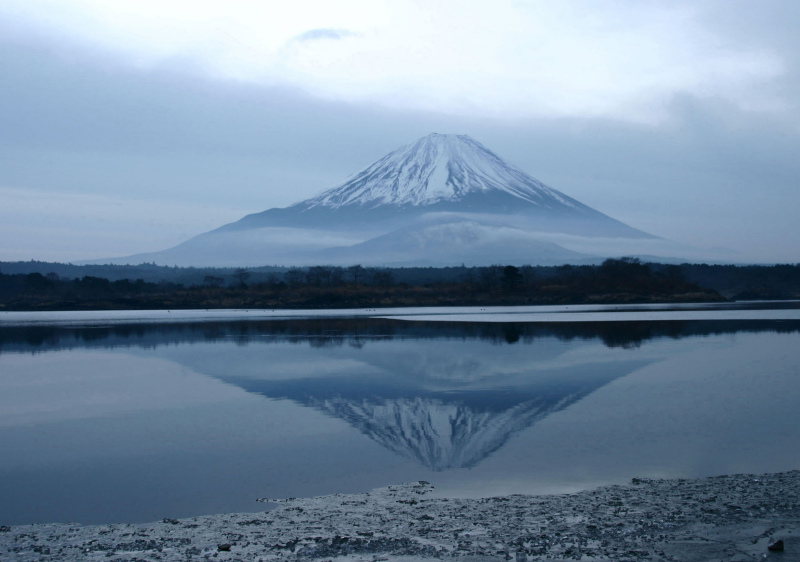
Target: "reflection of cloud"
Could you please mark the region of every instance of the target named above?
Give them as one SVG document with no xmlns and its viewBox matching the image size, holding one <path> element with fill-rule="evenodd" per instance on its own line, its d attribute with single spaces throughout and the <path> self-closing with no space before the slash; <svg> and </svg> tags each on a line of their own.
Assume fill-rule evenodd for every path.
<svg viewBox="0 0 800 562">
<path fill-rule="evenodd" d="M 301 42 L 321 40 L 340 40 L 349 37 L 359 35 L 348 30 L 336 29 L 331 29 L 321 28 L 319 29 L 313 29 L 302 33 L 296 36 L 291 39 L 292 42 Z"/>
<path fill-rule="evenodd" d="M 115 353 L 73 352 L 51 355 L 23 355 L 3 356 L 4 376 L 0 376 L 0 426 L 18 426 L 47 423 L 56 423 L 72 419 L 101 418 L 128 414 L 132 412 L 170 410 L 179 407 L 247 400 L 247 396 L 237 389 L 211 378 L 200 375 L 172 362 L 154 358 L 122 357 Z"/>
</svg>

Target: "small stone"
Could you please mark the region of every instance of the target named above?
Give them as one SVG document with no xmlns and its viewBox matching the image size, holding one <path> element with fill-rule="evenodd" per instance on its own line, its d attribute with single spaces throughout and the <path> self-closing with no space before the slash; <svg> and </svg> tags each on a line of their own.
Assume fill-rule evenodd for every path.
<svg viewBox="0 0 800 562">
<path fill-rule="evenodd" d="M 223 543 L 225 544 L 218 544 L 218 551 L 230 551 L 232 545 L 227 543 Z"/>
<path fill-rule="evenodd" d="M 783 552 L 784 550 L 784 545 L 783 540 L 779 540 L 767 546 L 769 551 L 776 552 Z"/>
</svg>

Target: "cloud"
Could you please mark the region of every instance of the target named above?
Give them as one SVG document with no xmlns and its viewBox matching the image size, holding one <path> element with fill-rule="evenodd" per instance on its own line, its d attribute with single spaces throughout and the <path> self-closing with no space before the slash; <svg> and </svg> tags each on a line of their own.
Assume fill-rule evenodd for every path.
<svg viewBox="0 0 800 562">
<path fill-rule="evenodd" d="M 54 193 L 31 189 L 0 187 L 0 238 L 3 242 L 0 251 L 0 261 L 11 261 L 35 259 L 46 261 L 73 261 L 104 258 L 140 252 L 144 249 L 159 250 L 164 244 L 173 245 L 225 223 L 241 218 L 246 212 L 240 209 L 228 209 L 217 206 L 198 205 L 185 201 L 148 201 L 122 196 Z"/>
<path fill-rule="evenodd" d="M 291 41 L 302 42 L 322 40 L 339 40 L 358 35 L 358 34 L 347 30 L 329 29 L 313 29 L 304 32 L 294 37 Z"/>
<path fill-rule="evenodd" d="M 455 11 L 449 2 L 354 0 L 332 3 L 319 0 L 305 0 L 276 6 L 241 0 L 187 3 L 182 0 L 120 1 L 78 0 L 56 3 L 46 0 L 8 0 L 0 15 L 116 55 L 141 69 L 169 65 L 188 67 L 213 78 L 299 88 L 321 98 L 380 104 L 384 107 L 509 118 L 530 117 L 610 117 L 640 122 L 657 122 L 667 117 L 665 106 L 676 92 L 724 99 L 745 110 L 779 111 L 789 103 L 778 86 L 788 67 L 785 54 L 764 38 L 741 41 L 742 22 L 761 7 L 741 5 L 741 17 L 728 25 L 715 24 L 715 17 L 726 12 L 728 6 L 714 2 L 700 6 L 687 2 L 621 3 L 617 0 L 501 1 L 463 0 Z"/>
<path fill-rule="evenodd" d="M 0 247 L 21 259 L 89 259 L 92 245 L 103 243 L 102 257 L 166 248 L 179 241 L 176 231 L 151 227 L 148 221 L 161 200 L 175 216 L 196 217 L 188 235 L 270 207 L 285 206 L 320 192 L 400 146 L 433 131 L 466 133 L 540 180 L 632 226 L 691 245 L 733 247 L 752 259 L 796 261 L 797 214 L 793 204 L 800 175 L 800 115 L 797 105 L 800 95 L 800 7 L 784 2 L 654 2 L 631 6 L 604 0 L 587 4 L 570 0 L 555 8 L 543 3 L 499 4 L 490 15 L 468 0 L 451 18 L 437 2 L 375 4 L 361 13 L 347 2 L 341 14 L 323 6 L 309 19 L 278 14 L 269 25 L 292 23 L 256 45 L 262 13 L 243 2 L 202 3 L 183 20 L 176 2 L 5 1 L 0 12 L 0 187 L 31 191 L 47 205 L 48 196 L 63 204 L 63 220 L 54 211 L 44 224 L 33 205 L 5 212 Z M 99 236 L 62 197 L 78 196 L 137 201 L 129 214 Z M 342 40 L 324 38 L 286 43 L 312 29 L 353 33 Z M 220 206 L 226 215 L 206 222 L 204 207 Z M 224 56 L 195 47 L 218 42 Z M 94 13 L 107 38 L 85 21 Z M 225 58 L 241 56 L 243 63 L 228 67 Z M 141 14 L 131 21 L 118 5 Z M 12 195 L 3 190 L 1 210 Z M 524 18 L 508 18 L 525 7 Z M 166 43 L 150 43 L 160 32 Z"/>
</svg>

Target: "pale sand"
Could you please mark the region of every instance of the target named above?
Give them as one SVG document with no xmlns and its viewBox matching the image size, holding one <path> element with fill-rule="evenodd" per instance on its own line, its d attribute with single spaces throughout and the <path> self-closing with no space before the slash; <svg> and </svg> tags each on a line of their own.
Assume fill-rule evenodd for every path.
<svg viewBox="0 0 800 562">
<path fill-rule="evenodd" d="M 280 501 L 277 509 L 262 513 L 216 515 L 146 524 L 85 526 L 60 524 L 3 527 L 0 531 L 0 560 L 296 560 L 401 561 L 457 557 L 463 560 L 629 560 L 722 561 L 761 560 L 800 561 L 800 470 L 780 474 L 723 476 L 694 480 L 636 480 L 626 486 L 612 486 L 566 495 L 542 496 L 512 496 L 482 499 L 426 499 L 431 484 L 415 483 L 379 489 L 369 493 Z M 769 552 L 767 546 L 782 538 L 785 552 Z M 230 551 L 219 550 L 219 545 L 230 545 Z"/>
</svg>

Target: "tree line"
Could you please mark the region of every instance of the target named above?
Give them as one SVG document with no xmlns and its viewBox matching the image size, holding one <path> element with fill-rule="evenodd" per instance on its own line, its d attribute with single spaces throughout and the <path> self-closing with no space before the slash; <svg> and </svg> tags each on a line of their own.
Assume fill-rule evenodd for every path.
<svg viewBox="0 0 800 562">
<path fill-rule="evenodd" d="M 225 276 L 213 273 L 205 275 L 200 282 L 189 285 L 164 281 L 157 282 L 125 279 L 111 280 L 99 277 L 64 278 L 56 273 L 0 274 L 0 308 L 7 310 L 31 310 L 189 308 L 337 308 L 361 307 L 500 305 L 716 301 L 725 299 L 718 292 L 688 279 L 680 266 L 644 263 L 635 258 L 608 259 L 599 265 L 544 267 L 496 265 L 481 267 L 448 268 L 444 280 L 413 284 L 403 279 L 408 277 L 408 269 L 369 268 L 357 264 L 348 267 L 326 266 L 288 268 L 259 275 L 257 271 L 244 268 L 233 269 Z"/>
<path fill-rule="evenodd" d="M 269 273 L 265 282 L 258 284 L 261 286 L 268 285 L 273 287 L 281 285 L 295 287 L 304 285 L 318 287 L 338 287 L 346 284 L 361 285 L 389 286 L 394 284 L 394 277 L 390 269 L 366 268 L 358 264 L 346 267 L 334 266 L 313 266 L 305 268 L 293 267 L 282 273 Z M 230 274 L 234 285 L 240 288 L 247 287 L 252 274 L 246 268 L 237 268 Z M 222 287 L 226 281 L 224 277 L 212 275 L 206 275 L 202 281 L 206 286 Z"/>
<path fill-rule="evenodd" d="M 307 285 L 322 287 L 334 287 L 350 284 L 388 286 L 402 284 L 413 286 L 425 286 L 455 283 L 494 285 L 503 266 L 474 267 L 470 266 L 370 268 L 357 265 L 348 267 L 317 266 L 313 268 L 293 268 L 277 266 L 265 266 L 244 268 L 222 267 L 181 267 L 150 264 L 128 265 L 79 265 L 29 260 L 24 262 L 0 262 L 0 271 L 8 275 L 36 273 L 64 280 L 81 279 L 85 277 L 103 278 L 112 282 L 127 280 L 134 282 L 139 279 L 162 286 L 169 284 L 186 288 L 195 286 L 240 287 L 242 279 L 247 286 L 269 285 L 275 286 L 283 282 L 292 287 Z M 680 276 L 702 288 L 715 290 L 727 299 L 783 299 L 800 298 L 800 264 L 755 265 L 711 264 L 676 264 L 646 263 L 653 273 Z M 586 276 L 592 276 L 601 263 L 594 264 L 551 266 L 522 266 L 517 268 L 527 285 L 535 279 L 541 280 Z"/>
</svg>

